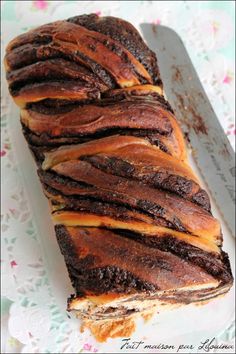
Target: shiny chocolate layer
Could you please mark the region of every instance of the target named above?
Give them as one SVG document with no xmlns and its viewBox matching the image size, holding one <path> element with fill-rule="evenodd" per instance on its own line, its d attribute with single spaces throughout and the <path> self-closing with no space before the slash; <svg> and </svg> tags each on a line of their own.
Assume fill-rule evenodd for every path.
<svg viewBox="0 0 236 354">
<path fill-rule="evenodd" d="M 51 114 L 41 113 L 31 109 L 25 109 L 21 111 L 21 122 L 28 131 L 27 137 L 32 145 L 43 145 L 80 143 L 113 135 L 118 135 L 135 136 L 147 140 L 153 145 L 158 146 L 161 150 L 182 160 L 186 160 L 186 152 L 183 137 L 179 125 L 171 112 L 167 110 L 158 102 L 154 102 L 146 99 L 138 100 L 137 99 L 118 102 L 112 102 L 102 101 L 98 104 L 84 104 L 63 113 Z M 81 94 L 87 94 L 85 90 Z"/>
<path fill-rule="evenodd" d="M 58 174 L 67 177 L 77 182 L 88 185 L 82 190 L 78 189 L 77 194 L 84 194 L 98 196 L 123 203 L 126 203 L 133 207 L 137 207 L 154 216 L 160 216 L 175 224 L 181 230 L 186 230 L 192 234 L 204 237 L 211 237 L 217 239 L 220 235 L 220 229 L 218 221 L 211 216 L 208 212 L 198 206 L 171 193 L 165 192 L 145 185 L 137 181 L 118 176 L 108 174 L 100 170 L 95 168 L 87 162 L 83 161 L 71 160 L 57 165 L 51 169 Z M 66 185 L 65 192 L 67 187 Z"/>
<path fill-rule="evenodd" d="M 29 86 L 28 82 L 34 78 L 42 76 L 45 81 L 41 83 L 41 87 L 45 87 L 50 97 L 58 98 L 56 91 L 50 85 L 48 81 L 56 74 L 65 60 L 71 62 L 68 66 L 67 71 L 63 68 L 57 78 L 64 77 L 68 79 L 81 77 L 81 65 L 87 68 L 98 77 L 98 82 L 101 82 L 100 88 L 103 92 L 106 88 L 117 86 L 124 87 L 128 87 L 142 83 L 152 83 L 153 81 L 150 75 L 143 65 L 121 43 L 102 33 L 89 30 L 85 27 L 70 21 L 58 21 L 51 24 L 45 25 L 20 36 L 8 44 L 5 60 L 5 65 L 8 72 L 7 78 L 11 86 L 14 81 L 23 81 L 25 84 L 23 88 L 17 92 L 16 104 L 23 106 L 28 102 L 33 102 L 45 99 L 41 91 L 37 86 L 33 88 Z M 62 91 L 60 99 L 74 99 L 73 88 L 64 96 Z M 55 70 L 54 60 L 59 62 L 58 68 Z M 83 80 L 89 78 L 82 75 Z M 62 82 L 62 87 L 67 84 Z"/>
<path fill-rule="evenodd" d="M 155 85 L 161 85 L 162 87 L 162 82 L 160 78 L 160 73 L 158 68 L 156 55 L 149 49 L 142 39 L 138 31 L 128 22 L 121 19 L 109 16 L 103 17 L 98 16 L 95 14 L 91 14 L 89 15 L 85 15 L 72 17 L 68 21 L 78 24 L 85 27 L 90 30 L 96 31 L 104 34 L 112 38 L 118 42 L 122 45 L 139 61 L 140 61 L 150 74 L 152 78 Z"/>
<path fill-rule="evenodd" d="M 119 136 L 110 136 L 112 137 L 104 138 L 86 143 L 73 146 L 69 146 L 49 152 L 45 152 L 45 159 L 43 163 L 43 168 L 47 169 L 61 162 L 77 159 L 87 161 L 95 167 L 107 173 L 139 180 L 146 184 L 173 192 L 204 207 L 206 210 L 210 210 L 210 204 L 208 196 L 205 191 L 200 188 L 196 177 L 186 163 L 180 161 L 176 158 L 169 155 L 156 148 L 146 141 L 139 138 Z"/>
<path fill-rule="evenodd" d="M 62 252 L 65 258 L 71 278 L 78 294 L 89 293 L 100 294 L 113 291 L 114 292 L 128 293 L 136 291 L 172 290 L 178 288 L 187 288 L 193 285 L 203 287 L 207 286 L 216 287 L 219 283 L 216 279 L 199 267 L 184 260 L 170 253 L 161 251 L 155 248 L 151 248 L 127 238 L 122 237 L 107 230 L 94 228 L 80 228 L 57 226 L 56 231 L 57 238 Z M 129 260 L 127 263 L 127 256 Z"/>
</svg>

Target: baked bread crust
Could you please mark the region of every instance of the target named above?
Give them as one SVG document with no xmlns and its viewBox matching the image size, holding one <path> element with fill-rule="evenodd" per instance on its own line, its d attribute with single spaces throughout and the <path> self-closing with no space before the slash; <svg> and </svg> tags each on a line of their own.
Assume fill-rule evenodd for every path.
<svg viewBox="0 0 236 354">
<path fill-rule="evenodd" d="M 140 314 L 147 317 L 158 309 L 168 309 L 190 303 L 204 303 L 227 292 L 231 287 L 233 279 L 227 254 L 222 249 L 222 236 L 219 222 L 212 216 L 209 198 L 188 164 L 183 134 L 172 109 L 163 96 L 163 87 L 155 55 L 146 45 L 134 27 L 126 21 L 112 17 L 102 17 L 93 14 L 79 16 L 45 25 L 21 35 L 11 41 L 6 50 L 5 65 L 10 92 L 15 102 L 21 109 L 21 120 L 23 132 L 36 161 L 44 192 L 50 203 L 57 239 L 76 293 L 68 299 L 68 311 L 74 310 L 99 341 L 103 341 L 110 337 L 130 335 L 135 328 L 135 318 Z"/>
</svg>

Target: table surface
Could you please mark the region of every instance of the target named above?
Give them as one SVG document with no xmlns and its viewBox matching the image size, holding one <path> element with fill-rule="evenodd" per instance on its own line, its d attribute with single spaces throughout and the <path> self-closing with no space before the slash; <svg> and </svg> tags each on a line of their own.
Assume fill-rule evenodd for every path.
<svg viewBox="0 0 236 354">
<path fill-rule="evenodd" d="M 233 147 L 235 146 L 235 123 L 234 118 L 235 106 L 234 75 L 235 49 L 234 45 L 235 5 L 233 1 L 64 1 L 39 1 L 2 1 L 2 35 L 1 39 L 3 60 L 5 46 L 13 37 L 34 27 L 52 21 L 86 13 L 94 12 L 102 16 L 110 15 L 120 17 L 129 21 L 138 28 L 141 22 L 164 25 L 173 28 L 181 37 L 184 43 L 222 126 Z M 44 317 L 37 318 L 37 307 L 27 305 L 28 296 L 34 297 L 36 302 L 40 303 L 39 298 L 50 299 L 50 288 L 46 274 L 46 267 L 39 250 L 34 248 L 39 241 L 34 233 L 34 222 L 28 209 L 26 192 L 20 181 L 19 163 L 15 159 L 9 127 L 9 107 L 11 103 L 4 83 L 3 88 L 1 123 L 2 129 L 1 159 L 3 172 L 2 219 L 2 277 L 3 281 L 2 290 L 2 353 L 56 352 L 50 348 L 50 338 L 45 344 L 42 338 L 44 334 L 52 325 L 52 318 L 45 313 Z M 18 239 L 19 235 L 30 235 L 33 251 L 26 261 L 19 245 L 27 239 Z M 67 333 L 64 329 L 60 333 L 62 337 L 60 352 L 70 352 L 70 346 L 66 346 L 63 335 L 70 339 L 70 343 L 74 341 L 73 333 Z M 78 352 L 96 352 L 96 344 L 89 342 L 79 343 Z M 223 332 L 219 341 L 230 343 L 233 337 L 233 327 Z M 35 327 L 34 322 L 40 320 L 44 325 Z M 32 277 L 36 277 L 38 283 L 33 284 Z M 56 334 L 51 330 L 52 337 Z M 28 265 L 34 264 L 33 268 Z"/>
</svg>

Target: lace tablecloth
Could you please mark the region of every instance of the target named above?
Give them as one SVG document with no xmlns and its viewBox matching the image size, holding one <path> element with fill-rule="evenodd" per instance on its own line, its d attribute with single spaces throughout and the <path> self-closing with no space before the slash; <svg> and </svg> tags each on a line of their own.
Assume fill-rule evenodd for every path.
<svg viewBox="0 0 236 354">
<path fill-rule="evenodd" d="M 1 157 L 3 182 L 2 187 L 2 254 L 1 258 L 2 272 L 2 353 L 64 353 L 95 352 L 99 351 L 99 347 L 89 333 L 82 336 L 78 336 L 78 326 L 68 318 L 66 313 L 57 307 L 47 272 L 47 263 L 44 258 L 39 234 L 32 212 L 29 195 L 21 174 L 21 162 L 16 157 L 14 143 L 10 127 L 11 114 L 10 109 L 13 104 L 8 94 L 5 82 L 3 82 L 1 123 L 2 131 Z M 211 102 L 224 129 L 225 133 L 234 147 L 235 140 L 234 103 L 235 99 L 234 84 L 234 1 L 94 1 L 39 1 L 2 1 L 2 34 L 1 41 L 3 58 L 5 45 L 15 36 L 35 26 L 56 20 L 80 14 L 94 12 L 100 15 L 111 15 L 124 18 L 131 22 L 138 28 L 140 23 L 145 22 L 156 24 L 162 24 L 173 28 L 181 37 L 185 44 Z M 217 339 L 218 343 L 232 343 L 234 327 L 230 326 Z"/>
</svg>

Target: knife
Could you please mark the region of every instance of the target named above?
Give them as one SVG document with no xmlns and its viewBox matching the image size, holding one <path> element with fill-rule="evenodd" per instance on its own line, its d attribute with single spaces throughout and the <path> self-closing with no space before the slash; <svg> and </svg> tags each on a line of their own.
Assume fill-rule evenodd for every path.
<svg viewBox="0 0 236 354">
<path fill-rule="evenodd" d="M 187 136 L 193 151 L 193 157 L 208 188 L 219 209 L 221 214 L 234 236 L 235 229 L 235 157 L 234 152 L 223 130 L 203 88 L 182 41 L 175 31 L 165 26 L 159 26 L 143 23 L 141 26 L 142 33 L 148 45 L 157 55 L 160 71 L 164 84 L 164 90 L 169 102 L 172 106 L 186 136 Z"/>
</svg>

